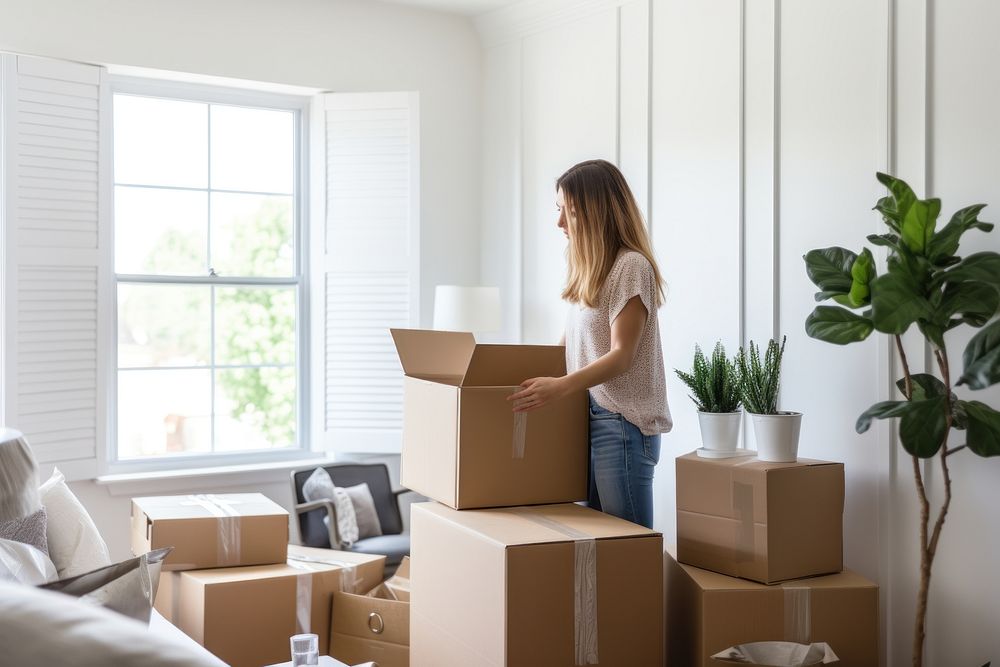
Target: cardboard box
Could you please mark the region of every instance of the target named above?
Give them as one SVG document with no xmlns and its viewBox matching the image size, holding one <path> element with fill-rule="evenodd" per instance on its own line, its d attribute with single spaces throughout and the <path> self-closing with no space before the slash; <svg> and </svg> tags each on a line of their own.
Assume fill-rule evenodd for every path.
<svg viewBox="0 0 1000 667">
<path fill-rule="evenodd" d="M 134 556 L 166 546 L 175 547 L 164 563 L 163 571 L 284 563 L 288 541 L 289 515 L 285 509 L 259 493 L 243 494 L 207 494 L 145 497 L 133 498 L 131 506 L 131 546 Z"/>
<path fill-rule="evenodd" d="M 162 573 L 154 606 L 164 617 L 222 660 L 236 667 L 253 667 L 282 661 L 289 656 L 289 637 L 300 632 L 315 632 L 319 637 L 321 655 L 328 652 L 328 632 L 333 594 L 353 582 L 354 590 L 368 590 L 381 580 L 385 561 L 383 556 L 311 548 L 289 545 L 287 564 L 166 572 Z"/>
<path fill-rule="evenodd" d="M 825 642 L 834 650 L 843 667 L 877 667 L 879 660 L 878 586 L 857 573 L 849 572 L 785 582 L 769 586 L 681 564 L 669 553 L 665 553 L 667 665 L 713 667 L 719 664 L 710 660 L 710 656 L 735 645 L 759 641 Z"/>
<path fill-rule="evenodd" d="M 334 594 L 330 635 L 330 656 L 349 664 L 373 661 L 381 667 L 409 667 L 409 633 L 410 611 L 409 558 L 405 556 L 394 576 L 365 595 L 340 592 Z"/>
<path fill-rule="evenodd" d="M 638 525 L 574 504 L 484 510 L 456 511 L 436 503 L 421 503 L 411 507 L 411 663 L 417 666 L 476 667 L 559 667 L 586 664 L 638 667 L 659 667 L 663 664 L 662 535 Z"/>
<path fill-rule="evenodd" d="M 692 453 L 676 459 L 677 534 L 679 562 L 730 575 L 767 583 L 839 572 L 843 569 L 843 546 L 844 464 L 802 459 L 794 463 L 768 463 L 751 456 L 708 460 Z"/>
<path fill-rule="evenodd" d="M 478 345 L 470 333 L 393 329 L 392 333 L 404 372 L 404 426 L 401 465 L 401 485 L 457 509 L 583 501 L 587 497 L 589 453 L 587 394 L 583 390 L 527 413 L 514 414 L 508 397 L 526 378 L 564 375 L 566 371 L 564 346 Z"/>
</svg>

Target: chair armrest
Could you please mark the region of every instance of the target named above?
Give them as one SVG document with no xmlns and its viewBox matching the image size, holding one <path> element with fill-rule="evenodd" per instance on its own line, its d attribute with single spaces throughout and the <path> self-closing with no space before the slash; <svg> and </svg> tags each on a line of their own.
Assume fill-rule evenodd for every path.
<svg viewBox="0 0 1000 667">
<path fill-rule="evenodd" d="M 341 539 L 339 535 L 336 507 L 332 500 L 325 499 L 321 499 L 294 505 L 296 514 L 299 515 L 318 509 L 324 509 L 329 518 L 328 525 L 330 548 L 335 549 L 339 549 L 341 544 Z"/>
</svg>

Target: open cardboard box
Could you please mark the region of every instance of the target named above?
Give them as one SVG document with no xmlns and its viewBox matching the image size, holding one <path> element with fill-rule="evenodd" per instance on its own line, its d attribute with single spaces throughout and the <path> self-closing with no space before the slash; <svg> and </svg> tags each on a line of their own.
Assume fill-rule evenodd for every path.
<svg viewBox="0 0 1000 667">
<path fill-rule="evenodd" d="M 470 333 L 395 329 L 391 331 L 404 372 L 404 426 L 400 484 L 456 509 L 545 504 L 584 500 L 587 496 L 589 451 L 587 397 L 583 390 L 528 413 L 514 414 L 508 397 L 522 381 L 536 376 L 563 376 L 566 371 L 564 346 L 478 345 Z"/>
<path fill-rule="evenodd" d="M 341 592 L 334 593 L 330 633 L 330 656 L 349 664 L 373 661 L 381 667 L 407 667 L 409 663 L 409 641 L 410 603 L 409 558 L 405 557 L 392 577 L 364 595 Z"/>
</svg>

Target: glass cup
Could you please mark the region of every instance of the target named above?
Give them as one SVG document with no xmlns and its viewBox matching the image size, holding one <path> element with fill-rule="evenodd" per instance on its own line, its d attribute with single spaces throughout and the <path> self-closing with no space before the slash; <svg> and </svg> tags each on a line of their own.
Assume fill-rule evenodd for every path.
<svg viewBox="0 0 1000 667">
<path fill-rule="evenodd" d="M 290 641 L 292 664 L 293 667 L 317 666 L 319 664 L 318 643 L 318 635 L 314 634 L 299 634 L 291 637 Z"/>
</svg>

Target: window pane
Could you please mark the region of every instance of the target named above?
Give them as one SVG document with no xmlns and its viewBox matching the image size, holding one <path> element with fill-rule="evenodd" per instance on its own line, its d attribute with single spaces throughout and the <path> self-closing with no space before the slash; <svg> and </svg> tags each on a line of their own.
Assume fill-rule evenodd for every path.
<svg viewBox="0 0 1000 667">
<path fill-rule="evenodd" d="M 216 451 L 290 447 L 295 445 L 296 407 L 296 381 L 294 368 L 248 368 L 244 369 L 221 369 L 216 372 Z"/>
<path fill-rule="evenodd" d="M 222 365 L 295 364 L 295 287 L 239 287 L 216 287 L 216 363 Z"/>
<path fill-rule="evenodd" d="M 211 370 L 160 370 L 144 371 L 126 370 L 118 372 L 118 455 L 120 459 L 209 452 L 211 448 Z"/>
<path fill-rule="evenodd" d="M 205 275 L 207 271 L 208 198 L 204 191 L 168 190 L 115 186 L 115 233 L 116 273 L 175 275 Z"/>
<path fill-rule="evenodd" d="M 211 181 L 213 189 L 289 194 L 293 193 L 294 157 L 294 117 L 292 112 L 216 105 L 211 106 L 212 135 Z"/>
<path fill-rule="evenodd" d="M 202 103 L 136 96 L 114 94 L 114 180 L 118 183 L 207 188 L 208 154 L 208 105 Z"/>
<path fill-rule="evenodd" d="M 118 285 L 118 355 L 120 368 L 164 366 L 200 366 L 210 364 L 211 327 L 210 304 L 210 287 L 199 285 L 141 285 L 124 283 Z"/>
<path fill-rule="evenodd" d="M 212 237 L 212 251 L 211 266 L 220 276 L 239 276 L 270 277 L 294 275 L 293 250 L 292 197 L 220 193 L 213 192 L 211 197 Z"/>
</svg>

